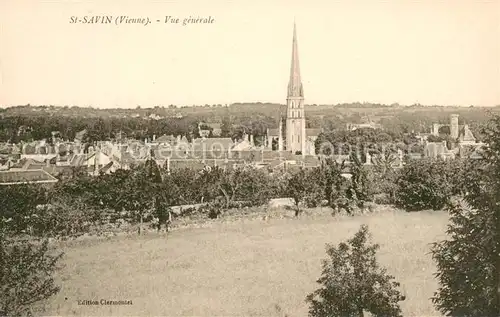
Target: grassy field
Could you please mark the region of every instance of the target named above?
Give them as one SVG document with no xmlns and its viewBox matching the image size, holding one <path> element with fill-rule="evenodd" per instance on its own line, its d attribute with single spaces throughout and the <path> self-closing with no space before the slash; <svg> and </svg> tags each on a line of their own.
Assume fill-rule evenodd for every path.
<svg viewBox="0 0 500 317">
<path fill-rule="evenodd" d="M 244 220 L 231 223 L 214 223 L 210 228 L 182 229 L 166 234 L 149 234 L 142 236 L 115 237 L 105 241 L 82 241 L 65 247 L 64 267 L 57 278 L 62 290 L 49 301 L 45 315 L 84 315 L 89 316 L 132 315 L 181 316 L 306 316 L 308 308 L 304 300 L 306 295 L 317 287 L 315 281 L 319 276 L 326 243 L 337 243 L 352 237 L 361 224 L 367 224 L 375 242 L 380 243 L 379 260 L 402 285 L 402 289 L 407 298 L 402 307 L 405 316 L 438 316 L 429 299 L 438 286 L 433 276 L 436 268 L 429 254 L 429 244 L 443 238 L 448 216 L 441 212 L 407 213 L 390 211 L 381 213 L 351 217 L 320 216 L 297 219 Z M 92 306 L 78 305 L 78 300 L 101 300 L 132 300 L 132 306 Z"/>
</svg>

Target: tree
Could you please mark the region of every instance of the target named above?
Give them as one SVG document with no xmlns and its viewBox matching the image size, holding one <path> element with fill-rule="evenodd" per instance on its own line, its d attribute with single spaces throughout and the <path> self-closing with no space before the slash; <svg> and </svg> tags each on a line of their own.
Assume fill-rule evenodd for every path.
<svg viewBox="0 0 500 317">
<path fill-rule="evenodd" d="M 327 201 L 329 206 L 335 211 L 339 211 L 340 207 L 349 210 L 346 196 L 346 192 L 348 184 L 347 180 L 341 175 L 345 167 L 345 161 L 339 163 L 333 159 L 327 157 L 322 163 L 320 167 L 321 173 L 323 177 L 322 181 L 320 181 L 323 187 L 325 192 L 324 196 Z"/>
<path fill-rule="evenodd" d="M 357 206 L 364 209 L 365 202 L 372 201 L 375 190 L 375 185 L 371 176 L 362 163 L 356 155 L 352 154 L 350 159 L 354 162 L 351 166 L 351 172 L 352 176 L 351 178 L 350 195 L 348 195 L 348 199 L 353 199 Z"/>
<path fill-rule="evenodd" d="M 231 123 L 229 118 L 228 117 L 224 117 L 222 120 L 221 127 L 221 137 L 230 137 L 231 135 Z"/>
<path fill-rule="evenodd" d="M 298 217 L 301 211 L 300 205 L 304 202 L 307 195 L 313 191 L 313 182 L 311 182 L 308 176 L 308 172 L 305 169 L 301 168 L 298 172 L 294 172 L 288 179 L 285 191 L 287 195 L 293 199 L 295 207 L 295 216 Z"/>
<path fill-rule="evenodd" d="M 159 176 L 151 171 L 156 171 L 157 166 L 152 168 L 151 167 L 152 163 L 157 164 L 154 161 L 151 163 L 149 159 L 145 164 L 137 167 L 132 170 L 130 175 L 122 185 L 119 198 L 117 199 L 117 203 L 121 208 L 130 213 L 134 222 L 139 222 L 139 226 L 138 233 L 141 234 L 144 221 L 153 214 L 155 207 L 156 189 L 158 188 L 155 184 L 154 179 Z"/>
<path fill-rule="evenodd" d="M 453 179 L 449 166 L 453 163 L 440 160 L 426 159 L 420 160 L 412 160 L 403 167 L 396 181 L 397 190 L 396 191 L 396 203 L 397 205 L 410 211 L 415 211 L 428 209 L 439 210 L 445 207 L 453 193 Z"/>
<path fill-rule="evenodd" d="M 405 300 L 397 288 L 401 285 L 394 281 L 394 277 L 386 273 L 386 269 L 380 267 L 375 258 L 376 252 L 379 248 L 378 244 L 369 244 L 369 238 L 368 227 L 364 224 L 357 233 L 347 243 L 343 242 L 337 246 L 327 245 L 327 254 L 330 258 L 323 261 L 323 269 L 321 277 L 316 282 L 322 286 L 306 297 L 306 302 L 310 303 L 309 316 L 314 317 L 351 316 L 362 317 L 365 311 L 369 312 L 373 316 L 382 317 L 403 316 L 398 302 Z"/>
<path fill-rule="evenodd" d="M 60 287 L 56 286 L 54 280 L 53 275 L 58 268 L 57 265 L 63 254 L 53 255 L 49 248 L 47 240 L 39 244 L 25 240 L 19 240 L 17 241 L 12 238 L 7 238 L 5 234 L 0 231 L 0 316 L 20 316 L 32 313 L 33 306 L 55 294 L 60 290 Z"/>
<path fill-rule="evenodd" d="M 386 198 L 385 202 L 392 203 L 394 202 L 396 190 L 396 180 L 398 175 L 397 172 L 393 166 L 397 159 L 397 154 L 391 149 L 384 149 L 384 151 L 376 154 L 373 161 L 374 167 L 375 180 L 378 185 L 378 190 L 377 194 L 383 194 Z"/>
<path fill-rule="evenodd" d="M 217 186 L 223 195 L 225 199 L 225 203 L 226 207 L 229 207 L 231 203 L 235 200 L 236 196 L 240 190 L 244 183 L 246 179 L 246 171 L 242 168 L 238 168 L 227 171 L 225 171 L 217 167 L 218 168 L 213 169 L 213 172 L 218 172 L 219 175 L 217 183 Z"/>
<path fill-rule="evenodd" d="M 432 255 L 437 264 L 438 271 L 436 275 L 440 286 L 433 299 L 434 303 L 438 310 L 449 316 L 500 316 L 500 116 L 492 117 L 489 124 L 485 129 L 487 147 L 483 150 L 483 159 L 475 162 L 481 165 L 481 169 L 472 169 L 468 177 L 464 182 L 467 190 L 463 190 L 463 199 L 454 202 L 449 206 L 450 220 L 447 231 L 449 239 L 434 244 L 432 248 Z"/>
</svg>

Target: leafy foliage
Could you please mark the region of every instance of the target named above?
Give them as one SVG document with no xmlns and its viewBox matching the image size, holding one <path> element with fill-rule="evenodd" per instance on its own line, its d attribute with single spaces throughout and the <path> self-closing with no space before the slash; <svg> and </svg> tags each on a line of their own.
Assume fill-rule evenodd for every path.
<svg viewBox="0 0 500 317">
<path fill-rule="evenodd" d="M 322 163 L 319 169 L 320 172 L 323 177 L 320 181 L 324 189 L 324 196 L 327 201 L 329 206 L 337 211 L 345 197 L 345 193 L 348 187 L 348 182 L 342 175 L 343 171 L 345 167 L 345 162 L 339 163 L 331 158 L 326 158 Z"/>
<path fill-rule="evenodd" d="M 365 203 L 373 200 L 373 198 L 375 191 L 375 185 L 373 177 L 373 174 L 369 173 L 365 166 L 362 163 L 356 155 L 351 155 L 353 163 L 351 169 L 351 184 L 348 194 L 349 192 L 348 198 L 353 199 L 357 206 L 363 208 Z"/>
<path fill-rule="evenodd" d="M 427 209 L 439 210 L 445 207 L 453 193 L 452 175 L 449 168 L 450 163 L 441 160 L 423 159 L 411 161 L 404 166 L 396 182 L 397 187 L 396 196 L 396 203 L 401 207 L 411 211 L 415 211 Z"/>
<path fill-rule="evenodd" d="M 21 316 L 32 313 L 32 308 L 38 303 L 57 293 L 60 288 L 55 285 L 53 274 L 58 269 L 57 264 L 63 254 L 53 255 L 49 248 L 47 240 L 39 244 L 25 240 L 16 241 L 11 238 L 7 239 L 5 235 L 0 233 L 0 316 Z"/>
<path fill-rule="evenodd" d="M 450 238 L 434 244 L 432 250 L 433 257 L 437 263 L 438 271 L 436 275 L 440 286 L 433 299 L 434 303 L 438 310 L 449 316 L 500 316 L 500 117 L 494 117 L 484 132 L 485 138 L 488 145 L 484 150 L 484 158 L 479 166 L 470 173 L 462 186 L 458 188 L 463 194 L 463 200 L 451 203 L 449 209 L 451 217 L 447 232 Z"/>
<path fill-rule="evenodd" d="M 495 275 L 495 242 L 489 239 L 484 235 L 494 233 L 495 225 L 490 221 L 485 221 L 483 211 L 474 210 L 464 200 L 454 204 L 448 209 L 450 213 L 450 224 L 447 230 L 450 240 L 445 240 L 435 244 L 432 249 L 433 257 L 437 264 L 438 272 L 436 276 L 440 283 L 440 287 L 433 298 L 433 302 L 439 310 L 449 316 L 497 316 L 495 299 L 497 290 L 497 279 Z"/>
<path fill-rule="evenodd" d="M 15 186 L 0 186 L 0 206 L 3 206 L 0 210 L 0 230 L 9 230 L 10 232 L 17 233 L 25 232 L 28 228 L 26 220 L 33 212 L 38 204 L 46 203 L 46 196 L 45 189 L 42 187 L 30 185 L 17 185 Z M 8 227 L 4 226 L 8 223 Z"/>
<path fill-rule="evenodd" d="M 319 196 L 321 192 L 319 187 L 316 184 L 309 176 L 312 172 L 302 168 L 296 172 L 292 173 L 289 177 L 286 184 L 285 192 L 287 196 L 292 198 L 294 202 L 295 208 L 295 216 L 299 215 L 301 211 L 301 204 L 302 204 L 313 195 Z"/>
<path fill-rule="evenodd" d="M 394 277 L 387 274 L 385 269 L 380 267 L 375 256 L 379 245 L 368 243 L 369 235 L 367 226 L 363 225 L 357 233 L 347 243 L 343 242 L 336 247 L 331 245 L 327 246 L 328 259 L 323 261 L 323 269 L 321 277 L 316 282 L 322 286 L 305 298 L 310 305 L 309 316 L 320 317 L 343 316 L 363 316 L 365 311 L 369 312 L 374 316 L 402 316 L 399 302 L 406 299 L 398 291 L 399 283 L 394 281 Z"/>
</svg>

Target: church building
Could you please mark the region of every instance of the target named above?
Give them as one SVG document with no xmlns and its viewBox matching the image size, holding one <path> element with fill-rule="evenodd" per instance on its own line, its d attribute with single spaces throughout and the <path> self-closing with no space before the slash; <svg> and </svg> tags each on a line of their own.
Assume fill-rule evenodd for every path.
<svg viewBox="0 0 500 317">
<path fill-rule="evenodd" d="M 271 146 L 273 139 L 278 139 L 278 150 L 285 150 L 294 154 L 311 155 L 315 155 L 315 149 L 314 144 L 320 132 L 320 129 L 307 129 L 306 125 L 304 101 L 304 92 L 300 72 L 297 37 L 295 23 L 293 30 L 292 55 L 290 75 L 287 92 L 287 106 L 285 135 L 283 135 L 282 124 L 282 119 L 280 116 L 279 129 L 272 129 L 268 130 L 268 140 Z"/>
</svg>

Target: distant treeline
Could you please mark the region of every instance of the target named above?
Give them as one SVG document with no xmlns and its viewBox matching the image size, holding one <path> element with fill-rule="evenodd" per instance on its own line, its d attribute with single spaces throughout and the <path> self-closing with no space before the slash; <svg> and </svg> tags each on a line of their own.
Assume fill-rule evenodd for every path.
<svg viewBox="0 0 500 317">
<path fill-rule="evenodd" d="M 151 138 L 155 135 L 184 135 L 188 137 L 198 137 L 198 122 L 221 123 L 221 137 L 240 138 L 244 132 L 255 135 L 256 137 L 265 135 L 267 128 L 278 128 L 279 118 L 286 117 L 286 106 L 272 103 L 234 103 L 228 107 L 221 105 L 179 108 L 173 105 L 165 107 L 126 109 L 100 109 L 88 107 L 20 106 L 0 109 L 0 142 L 10 141 L 14 142 L 50 138 L 53 131 L 59 131 L 62 139 L 73 140 L 77 132 L 87 128 L 86 141 L 113 139 L 120 132 L 125 136 L 137 139 Z M 430 132 L 432 122 L 448 122 L 450 113 L 459 113 L 459 124 L 467 123 L 473 132 L 478 136 L 480 125 L 490 117 L 490 113 L 499 113 L 500 108 L 454 107 L 428 107 L 415 105 L 410 107 L 404 107 L 397 104 L 387 105 L 363 103 L 332 105 L 308 105 L 306 111 L 307 127 L 322 128 L 326 131 L 345 129 L 345 124 L 372 121 L 380 123 L 389 134 L 398 135 L 414 132 Z M 162 117 L 158 120 L 149 119 L 150 114 Z"/>
</svg>

